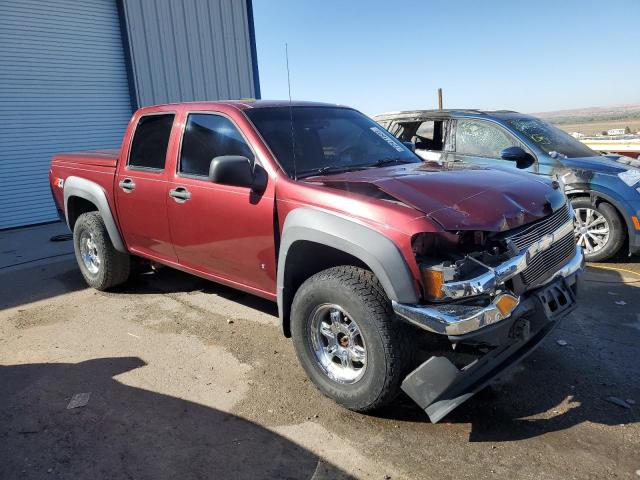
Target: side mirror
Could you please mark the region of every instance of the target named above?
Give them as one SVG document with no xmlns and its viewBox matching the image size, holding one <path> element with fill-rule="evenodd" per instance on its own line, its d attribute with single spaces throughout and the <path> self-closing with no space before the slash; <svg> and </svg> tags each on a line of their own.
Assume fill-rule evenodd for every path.
<svg viewBox="0 0 640 480">
<path fill-rule="evenodd" d="M 505 160 L 515 161 L 517 167 L 522 169 L 527 168 L 533 164 L 535 160 L 532 155 L 526 152 L 523 148 L 517 146 L 514 146 L 503 149 L 500 153 L 500 157 Z"/>
<path fill-rule="evenodd" d="M 267 176 L 266 172 L 259 164 L 255 163 L 253 170 L 250 160 L 243 156 L 228 155 L 215 157 L 211 161 L 209 171 L 209 180 L 214 183 L 251 188 L 255 193 L 263 193 L 266 188 L 267 180 Z"/>
<path fill-rule="evenodd" d="M 402 141 L 403 144 L 410 150 L 415 153 L 415 150 L 416 148 L 414 143 L 410 141 Z"/>
</svg>

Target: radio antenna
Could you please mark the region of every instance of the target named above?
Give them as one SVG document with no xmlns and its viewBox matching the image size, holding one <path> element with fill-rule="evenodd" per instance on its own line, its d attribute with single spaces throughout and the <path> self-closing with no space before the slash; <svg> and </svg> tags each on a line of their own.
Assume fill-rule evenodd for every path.
<svg viewBox="0 0 640 480">
<path fill-rule="evenodd" d="M 294 179 L 297 180 L 296 155 L 295 134 L 293 122 L 292 103 L 291 90 L 290 73 L 289 64 L 288 49 L 288 45 L 289 44 L 285 43 L 285 51 L 286 63 L 287 75 L 288 87 L 289 105 L 290 127 L 292 150 L 293 169 Z"/>
</svg>

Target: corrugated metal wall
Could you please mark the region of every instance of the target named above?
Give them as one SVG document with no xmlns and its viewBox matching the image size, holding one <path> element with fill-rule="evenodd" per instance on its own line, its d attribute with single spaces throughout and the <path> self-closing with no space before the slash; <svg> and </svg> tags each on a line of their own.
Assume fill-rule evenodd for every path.
<svg viewBox="0 0 640 480">
<path fill-rule="evenodd" d="M 55 220 L 57 216 L 50 192 L 48 180 L 49 161 L 54 153 L 63 151 L 118 147 L 131 112 L 131 106 L 117 8 L 114 0 L 23 0 L 9 1 L 2 0 L 0 8 L 0 229 Z"/>
<path fill-rule="evenodd" d="M 259 90 L 252 29 L 251 6 L 246 0 L 123 0 L 123 8 L 131 58 L 133 83 L 139 106 L 181 101 L 231 99 L 259 97 Z"/>
</svg>

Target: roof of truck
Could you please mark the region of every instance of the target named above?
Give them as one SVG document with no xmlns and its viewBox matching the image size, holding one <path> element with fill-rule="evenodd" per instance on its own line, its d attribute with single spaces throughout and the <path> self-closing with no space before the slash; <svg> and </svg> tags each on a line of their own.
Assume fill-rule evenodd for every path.
<svg viewBox="0 0 640 480">
<path fill-rule="evenodd" d="M 235 107 L 242 110 L 261 108 L 284 107 L 292 106 L 297 107 L 346 107 L 342 105 L 321 102 L 301 101 L 275 100 L 241 99 L 239 100 L 205 101 L 170 103 L 143 107 L 144 110 L 150 109 L 151 110 L 161 107 L 182 106 L 195 106 L 204 109 L 211 108 L 222 105 Z"/>
</svg>

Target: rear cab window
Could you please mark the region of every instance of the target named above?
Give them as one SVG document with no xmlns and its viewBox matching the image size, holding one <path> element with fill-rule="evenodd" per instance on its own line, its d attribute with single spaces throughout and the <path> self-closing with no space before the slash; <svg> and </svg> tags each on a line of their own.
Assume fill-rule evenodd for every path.
<svg viewBox="0 0 640 480">
<path fill-rule="evenodd" d="M 161 114 L 149 114 L 141 116 L 136 127 L 133 137 L 127 165 L 129 169 L 134 169 L 156 171 L 164 171 L 168 146 L 175 115 L 174 113 L 163 113 Z"/>
<path fill-rule="evenodd" d="M 234 123 L 225 116 L 214 113 L 190 113 L 187 118 L 183 136 L 178 168 L 178 173 L 182 176 L 204 177 L 208 179 L 210 163 L 215 157 L 231 155 L 247 157 L 253 165 L 254 159 L 254 154 L 241 133 Z"/>
</svg>

